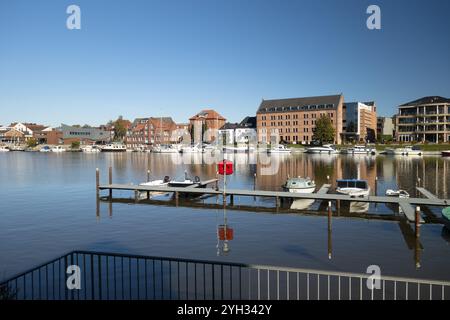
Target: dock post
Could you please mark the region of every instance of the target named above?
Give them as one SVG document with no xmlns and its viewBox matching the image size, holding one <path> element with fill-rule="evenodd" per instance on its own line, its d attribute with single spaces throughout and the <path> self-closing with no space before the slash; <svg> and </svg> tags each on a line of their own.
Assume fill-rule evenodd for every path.
<svg viewBox="0 0 450 320">
<path fill-rule="evenodd" d="M 375 196 L 377 196 L 377 190 L 378 182 L 378 178 L 376 175 L 375 180 Z"/>
<path fill-rule="evenodd" d="M 276 206 L 277 212 L 280 206 L 280 200 L 279 196 L 276 196 Z"/>
<path fill-rule="evenodd" d="M 109 170 L 109 183 L 111 187 L 112 184 L 112 168 L 110 165 Z M 112 198 L 112 188 L 110 188 L 109 191 L 109 199 L 111 202 Z"/>
<path fill-rule="evenodd" d="M 331 227 L 332 210 L 332 205 L 331 201 L 328 201 L 328 216 L 330 227 Z"/>
<path fill-rule="evenodd" d="M 177 190 L 175 193 L 175 199 L 176 207 L 178 207 L 179 203 L 179 193 Z"/>
<path fill-rule="evenodd" d="M 421 219 L 420 212 L 420 207 L 418 206 L 416 206 L 415 215 L 415 237 L 418 238 L 420 237 L 420 217 Z"/>
<path fill-rule="evenodd" d="M 139 201 L 139 190 L 136 189 L 135 192 L 135 203 L 138 203 Z"/>
<path fill-rule="evenodd" d="M 257 175 L 255 171 L 254 176 L 253 182 L 254 182 L 253 190 L 257 190 L 256 189 Z"/>
<path fill-rule="evenodd" d="M 230 205 L 233 206 L 234 206 L 234 196 L 232 193 L 230 196 Z"/>
<path fill-rule="evenodd" d="M 147 170 L 147 182 L 150 182 L 150 170 Z M 147 200 L 150 200 L 150 191 L 147 191 Z"/>
<path fill-rule="evenodd" d="M 99 196 L 99 189 L 100 181 L 99 174 L 99 170 L 100 169 L 96 168 L 96 195 L 98 200 Z"/>
</svg>

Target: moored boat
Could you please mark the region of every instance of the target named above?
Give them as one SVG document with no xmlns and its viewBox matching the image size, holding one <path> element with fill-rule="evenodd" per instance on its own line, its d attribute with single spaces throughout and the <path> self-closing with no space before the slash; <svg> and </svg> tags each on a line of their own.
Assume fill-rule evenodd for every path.
<svg viewBox="0 0 450 320">
<path fill-rule="evenodd" d="M 202 153 L 202 147 L 198 144 L 194 145 L 181 148 L 181 152 L 184 153 Z"/>
<path fill-rule="evenodd" d="M 6 146 L 0 146 L 0 152 L 8 152 L 11 150 Z"/>
<path fill-rule="evenodd" d="M 316 185 L 314 181 L 313 181 L 309 178 L 295 177 L 297 178 L 289 178 L 283 186 L 283 189 L 293 193 L 306 193 L 304 194 L 312 193 L 315 191 Z"/>
<path fill-rule="evenodd" d="M 306 153 L 315 154 L 334 154 L 338 153 L 338 152 L 334 145 L 328 144 L 326 145 L 306 148 Z"/>
<path fill-rule="evenodd" d="M 449 230 L 450 230 L 450 207 L 447 207 L 442 210 L 442 216 L 444 223 L 445 227 Z"/>
<path fill-rule="evenodd" d="M 59 153 L 67 151 L 61 146 L 54 146 L 51 148 L 51 152 L 58 153 Z"/>
<path fill-rule="evenodd" d="M 393 155 L 412 156 L 417 155 L 419 156 L 423 154 L 422 150 L 420 150 L 420 148 L 416 146 L 404 146 L 406 147 L 396 148 L 389 148 L 385 149 L 384 153 L 389 155 Z"/>
<path fill-rule="evenodd" d="M 48 146 L 43 146 L 39 151 L 44 153 L 51 152 L 51 148 Z"/>
<path fill-rule="evenodd" d="M 89 146 L 85 146 L 81 148 L 82 152 L 87 153 L 99 153 L 100 151 L 100 150 L 97 146 L 87 145 Z"/>
<path fill-rule="evenodd" d="M 340 152 L 343 154 L 350 154 L 355 155 L 353 154 L 358 154 L 375 155 L 376 153 L 376 152 L 375 148 L 366 146 L 357 145 L 351 148 L 345 149 L 344 149 Z"/>
<path fill-rule="evenodd" d="M 184 180 L 173 180 L 169 181 L 168 186 L 171 187 L 187 187 L 195 185 L 199 183 L 200 183 L 200 179 L 197 175 L 193 178 L 189 178 L 186 172 L 185 171 L 185 175 Z"/>
<path fill-rule="evenodd" d="M 370 191 L 370 187 L 368 184 L 367 180 L 351 179 L 341 179 L 336 181 L 337 185 L 336 192 L 341 194 L 350 196 L 351 197 L 366 197 L 369 195 Z"/>
<path fill-rule="evenodd" d="M 283 145 L 278 145 L 274 146 L 270 149 L 269 150 L 270 153 L 279 154 L 289 154 L 293 151 L 291 149 Z"/>
<path fill-rule="evenodd" d="M 404 190 L 397 190 L 387 189 L 385 193 L 387 197 L 388 196 L 393 197 L 405 198 L 409 198 L 410 196 L 408 192 Z"/>
<path fill-rule="evenodd" d="M 138 185 L 142 186 L 146 186 L 163 187 L 167 187 L 170 181 L 170 177 L 169 176 L 165 176 L 164 179 L 148 181 L 148 182 L 141 183 Z M 150 196 L 166 194 L 167 192 L 152 191 L 148 193 Z M 145 191 L 140 193 L 140 197 L 142 198 L 147 196 L 147 192 Z"/>
<path fill-rule="evenodd" d="M 126 152 L 127 150 L 125 145 L 118 143 L 111 143 L 113 144 L 108 144 L 102 147 L 101 151 L 104 152 Z"/>
<path fill-rule="evenodd" d="M 444 150 L 446 151 L 442 151 L 441 153 L 443 157 L 450 157 L 450 150 Z"/>
</svg>

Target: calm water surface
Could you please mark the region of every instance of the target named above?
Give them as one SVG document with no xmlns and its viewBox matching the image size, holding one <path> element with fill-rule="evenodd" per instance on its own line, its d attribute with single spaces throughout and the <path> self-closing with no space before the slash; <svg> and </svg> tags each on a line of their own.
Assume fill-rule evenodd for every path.
<svg viewBox="0 0 450 320">
<path fill-rule="evenodd" d="M 234 240 L 229 242 L 230 252 L 226 255 L 220 252 L 221 243 L 217 241 L 217 226 L 224 222 L 224 209 L 215 203 L 223 203 L 220 198 L 206 197 L 181 203 L 177 208 L 169 196 L 160 196 L 150 203 L 116 203 L 100 202 L 100 212 L 96 211 L 95 184 L 95 168 L 100 168 L 102 182 L 106 182 L 108 167 L 113 166 L 113 181 L 119 183 L 139 183 L 145 181 L 148 168 L 154 178 L 170 177 L 182 177 L 185 170 L 192 176 L 197 175 L 204 179 L 215 178 L 215 165 L 201 164 L 201 155 L 192 156 L 193 164 L 174 163 L 173 155 L 129 153 L 125 154 L 87 154 L 77 153 L 51 154 L 11 152 L 0 155 L 0 278 L 7 277 L 75 249 L 79 249 L 226 261 L 356 272 L 364 272 L 369 265 L 378 264 L 384 274 L 450 280 L 450 236 L 439 222 L 440 208 L 425 210 L 427 223 L 421 229 L 421 238 L 417 242 L 408 223 L 402 222 L 395 208 L 371 205 L 367 214 L 349 214 L 346 208 L 334 213 L 331 233 L 323 204 L 314 203 L 307 213 L 281 209 L 277 214 L 272 199 L 234 198 L 235 209 L 226 209 L 228 225 L 234 229 Z M 236 164 L 235 173 L 227 179 L 229 188 L 279 190 L 287 176 L 310 176 L 319 185 L 327 182 L 327 175 L 333 183 L 336 178 L 359 178 L 368 179 L 371 189 L 382 195 L 387 188 L 402 188 L 414 195 L 417 178 L 421 179 L 427 189 L 441 197 L 449 198 L 450 182 L 450 160 L 441 158 L 324 156 L 301 155 L 273 156 L 269 159 L 276 170 L 267 176 L 267 161 L 245 155 L 232 157 Z M 128 192 L 115 192 L 114 196 L 125 200 L 133 196 Z M 254 173 L 258 178 L 254 186 Z"/>
</svg>

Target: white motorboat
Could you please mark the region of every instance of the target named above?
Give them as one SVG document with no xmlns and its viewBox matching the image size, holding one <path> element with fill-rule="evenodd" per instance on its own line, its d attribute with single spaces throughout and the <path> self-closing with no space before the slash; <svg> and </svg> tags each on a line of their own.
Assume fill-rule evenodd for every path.
<svg viewBox="0 0 450 320">
<path fill-rule="evenodd" d="M 325 145 L 316 147 L 312 147 L 306 148 L 306 153 L 315 154 L 337 154 L 338 152 L 335 147 L 334 145 L 329 144 Z"/>
<path fill-rule="evenodd" d="M 82 152 L 87 153 L 99 153 L 100 151 L 100 150 L 97 146 L 87 145 L 89 146 L 85 146 L 81 148 Z"/>
<path fill-rule="evenodd" d="M 51 148 L 51 152 L 58 153 L 59 153 L 67 151 L 61 146 L 54 146 Z"/>
<path fill-rule="evenodd" d="M 50 152 L 51 152 L 51 148 L 49 146 L 45 146 L 43 147 L 38 151 L 45 153 Z"/>
<path fill-rule="evenodd" d="M 159 146 L 155 146 L 152 150 L 152 152 L 157 153 L 179 153 L 179 150 L 171 145 L 157 145 Z"/>
<path fill-rule="evenodd" d="M 126 146 L 120 143 L 111 143 L 113 144 L 108 144 L 101 148 L 101 151 L 104 152 L 125 152 L 127 151 Z"/>
<path fill-rule="evenodd" d="M 6 146 L 0 146 L 0 152 L 8 152 L 11 150 Z"/>
<path fill-rule="evenodd" d="M 304 178 L 299 177 L 295 178 L 289 178 L 283 186 L 283 189 L 290 191 L 288 192 L 297 193 L 306 193 L 304 194 L 312 193 L 315 191 L 316 185 L 314 181 L 313 181 L 309 178 Z"/>
<path fill-rule="evenodd" d="M 393 155 L 412 156 L 417 155 L 419 156 L 423 154 L 422 150 L 419 149 L 421 148 L 410 146 L 404 146 L 406 147 L 396 148 L 387 148 L 384 153 L 388 155 Z"/>
<path fill-rule="evenodd" d="M 376 149 L 372 147 L 365 146 L 359 145 L 357 145 L 351 148 L 345 149 L 344 149 L 340 152 L 343 154 L 350 154 L 355 155 L 353 154 L 358 154 L 375 155 L 376 153 Z"/>
<path fill-rule="evenodd" d="M 26 146 L 22 145 L 11 145 L 10 147 L 9 145 L 9 150 L 12 151 L 24 151 L 26 150 Z"/>
<path fill-rule="evenodd" d="M 169 176 L 165 176 L 164 179 L 160 180 L 154 180 L 138 184 L 141 186 L 145 186 L 162 187 L 166 187 L 168 186 L 170 181 L 170 177 Z M 150 191 L 150 196 L 158 195 L 162 195 L 167 193 L 168 192 L 158 191 Z M 147 193 L 146 191 L 142 191 L 140 194 L 140 197 L 143 198 L 147 197 Z"/>
<path fill-rule="evenodd" d="M 182 153 L 202 153 L 202 147 L 198 144 L 190 146 L 184 147 L 181 150 Z"/>
<path fill-rule="evenodd" d="M 171 187 L 187 187 L 192 186 L 196 184 L 200 183 L 200 178 L 197 176 L 196 175 L 193 179 L 188 177 L 187 173 L 185 171 L 185 175 L 184 180 L 173 180 L 169 181 L 168 186 Z"/>
<path fill-rule="evenodd" d="M 387 189 L 385 193 L 387 197 L 388 196 L 393 197 L 405 198 L 409 198 L 410 196 L 408 192 L 404 190 L 397 190 Z"/>
<path fill-rule="evenodd" d="M 289 148 L 283 145 L 275 145 L 277 146 L 273 146 L 269 151 L 270 153 L 279 154 L 290 154 L 292 152 L 291 148 Z"/>
<path fill-rule="evenodd" d="M 442 151 L 441 153 L 443 157 L 450 157 L 450 150 L 444 150 L 446 151 Z"/>
<path fill-rule="evenodd" d="M 367 180 L 349 179 L 340 179 L 342 180 L 337 180 L 337 185 L 336 192 L 341 194 L 350 196 L 351 197 L 366 197 L 369 195 L 370 191 L 370 187 L 368 184 Z"/>
</svg>

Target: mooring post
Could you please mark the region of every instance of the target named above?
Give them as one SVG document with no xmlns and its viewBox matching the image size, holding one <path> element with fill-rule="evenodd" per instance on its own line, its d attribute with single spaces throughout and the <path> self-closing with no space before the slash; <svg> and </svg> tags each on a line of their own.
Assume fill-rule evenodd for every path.
<svg viewBox="0 0 450 320">
<path fill-rule="evenodd" d="M 377 190 L 378 182 L 378 178 L 376 175 L 375 180 L 375 194 L 373 195 L 377 196 Z"/>
<path fill-rule="evenodd" d="M 139 190 L 136 189 L 135 192 L 135 203 L 139 202 Z"/>
<path fill-rule="evenodd" d="M 421 219 L 420 212 L 420 207 L 418 206 L 416 206 L 415 215 L 415 237 L 418 238 L 420 237 L 420 217 Z"/>
<path fill-rule="evenodd" d="M 100 183 L 99 170 L 100 169 L 96 168 L 96 195 L 98 200 L 99 196 L 99 187 Z"/>
<path fill-rule="evenodd" d="M 112 198 L 112 187 L 111 189 L 112 181 L 112 168 L 110 165 L 109 170 L 109 183 L 110 187 L 109 192 L 109 199 L 111 202 Z"/>
<path fill-rule="evenodd" d="M 180 206 L 179 205 L 179 193 L 177 190 L 175 193 L 175 199 L 176 207 Z"/>
<path fill-rule="evenodd" d="M 276 196 L 276 209 L 278 210 L 280 206 L 280 200 L 279 196 Z"/>
<path fill-rule="evenodd" d="M 233 206 L 234 206 L 234 196 L 232 193 L 230 196 L 230 205 Z"/>
<path fill-rule="evenodd" d="M 332 210 L 332 204 L 330 200 L 328 203 L 328 219 L 329 227 L 331 227 Z"/>
<path fill-rule="evenodd" d="M 256 189 L 257 175 L 255 171 L 254 176 L 254 178 L 253 183 L 254 181 L 254 186 L 253 190 L 257 190 Z"/>
</svg>

